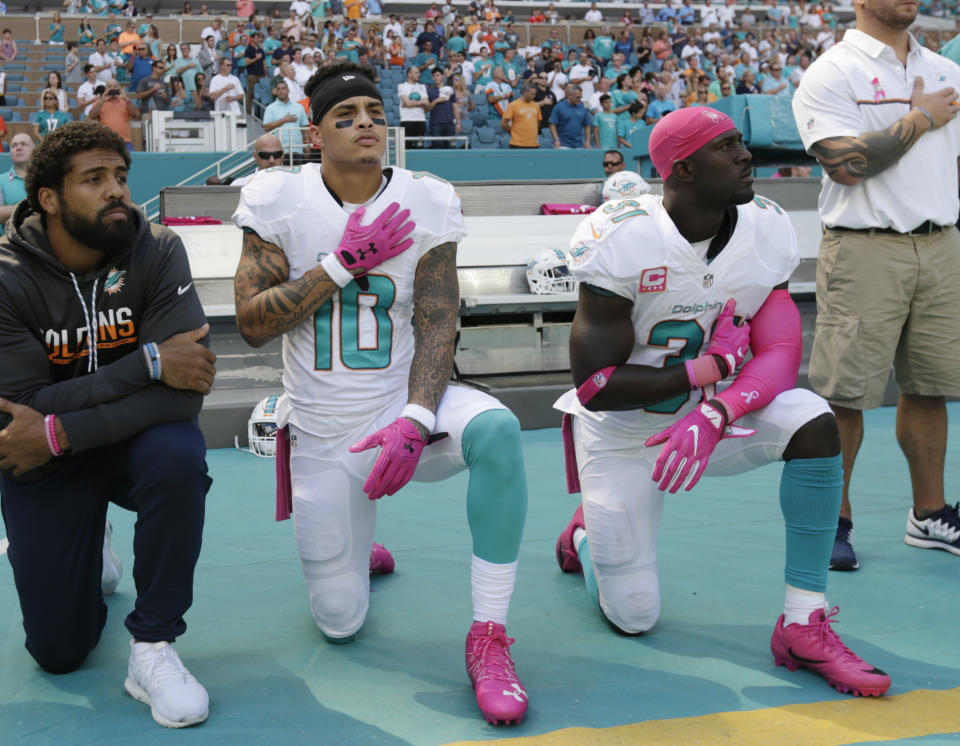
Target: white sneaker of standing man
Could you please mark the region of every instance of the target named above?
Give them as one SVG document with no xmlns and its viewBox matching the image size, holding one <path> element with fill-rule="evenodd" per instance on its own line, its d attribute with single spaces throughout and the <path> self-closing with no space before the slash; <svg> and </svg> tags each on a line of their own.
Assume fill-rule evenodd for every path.
<svg viewBox="0 0 960 746">
<path fill-rule="evenodd" d="M 168 642 L 138 642 L 131 640 L 131 651 L 124 688 L 133 698 L 150 706 L 153 718 L 158 724 L 171 728 L 181 728 L 205 722 L 209 713 L 209 699 L 207 691 L 190 673 Z"/>
</svg>

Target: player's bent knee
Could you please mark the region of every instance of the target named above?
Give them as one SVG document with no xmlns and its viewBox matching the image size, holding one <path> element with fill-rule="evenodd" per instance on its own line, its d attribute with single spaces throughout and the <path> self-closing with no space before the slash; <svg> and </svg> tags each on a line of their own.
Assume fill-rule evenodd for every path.
<svg viewBox="0 0 960 746">
<path fill-rule="evenodd" d="M 836 419 L 832 413 L 823 413 L 807 422 L 795 432 L 783 454 L 783 460 L 788 461 L 795 459 L 828 458 L 834 457 L 840 454 L 840 439 Z"/>
<path fill-rule="evenodd" d="M 340 577 L 308 580 L 308 591 L 312 613 L 319 628 L 329 638 L 341 638 L 354 634 L 362 627 L 369 607 L 369 598 L 365 579 L 351 573 Z"/>
<path fill-rule="evenodd" d="M 473 466 L 485 460 L 498 460 L 505 454 L 520 454 L 520 427 L 518 419 L 511 411 L 504 409 L 492 409 L 480 413 L 469 422 L 464 430 L 463 439 L 464 458 L 468 466 Z"/>
<path fill-rule="evenodd" d="M 606 597 L 602 589 L 600 603 L 601 609 L 608 622 L 619 632 L 626 635 L 636 635 L 650 630 L 657 622 L 661 609 L 660 595 L 658 591 L 653 592 L 649 589 L 635 588 L 619 594 L 614 594 L 614 598 Z"/>
</svg>

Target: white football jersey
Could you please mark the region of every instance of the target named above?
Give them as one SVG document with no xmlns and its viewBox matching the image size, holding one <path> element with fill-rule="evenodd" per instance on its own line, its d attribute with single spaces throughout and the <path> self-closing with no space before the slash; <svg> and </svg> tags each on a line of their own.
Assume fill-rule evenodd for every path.
<svg viewBox="0 0 960 746">
<path fill-rule="evenodd" d="M 368 273 L 369 289 L 364 291 L 354 282 L 347 284 L 309 318 L 283 335 L 283 396 L 277 412 L 280 426 L 292 422 L 302 429 L 318 435 L 330 434 L 332 423 L 371 415 L 406 395 L 414 347 L 412 319 L 414 280 L 418 262 L 429 250 L 447 242 L 459 242 L 467 235 L 458 197 L 449 183 L 428 173 L 394 168 L 384 171 L 390 181 L 367 207 L 361 224 L 368 225 L 394 201 L 410 211 L 417 228 L 409 235 L 415 241 L 412 247 Z M 337 201 L 322 182 L 320 165 L 310 164 L 301 167 L 266 170 L 244 187 L 233 220 L 238 227 L 252 229 L 262 238 L 282 248 L 290 266 L 289 280 L 299 279 L 339 246 L 350 212 Z"/>
<path fill-rule="evenodd" d="M 721 252 L 710 263 L 680 233 L 663 206 L 661 196 L 647 194 L 634 199 L 609 201 L 580 223 L 571 241 L 569 266 L 576 279 L 631 300 L 635 343 L 627 363 L 658 367 L 680 364 L 705 352 L 714 325 L 727 298 L 736 299 L 736 317 L 752 319 L 774 287 L 787 281 L 799 263 L 797 240 L 786 212 L 772 201 L 759 196 L 739 207 L 736 228 Z M 644 409 L 592 413 L 580 406 L 573 391 L 567 393 L 555 404 L 560 409 L 579 415 L 607 435 L 635 438 L 654 434 L 691 410 L 699 399 L 699 392 L 689 392 Z"/>
</svg>

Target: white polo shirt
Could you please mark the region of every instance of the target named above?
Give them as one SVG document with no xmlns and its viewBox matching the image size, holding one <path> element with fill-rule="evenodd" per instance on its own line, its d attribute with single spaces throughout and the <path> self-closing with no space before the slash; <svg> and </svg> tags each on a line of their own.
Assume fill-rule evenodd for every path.
<svg viewBox="0 0 960 746">
<path fill-rule="evenodd" d="M 918 44 L 911 34 L 906 69 L 901 65 L 892 47 L 858 30 L 846 30 L 843 40 L 819 57 L 803 74 L 791 105 L 802 141 L 807 151 L 819 140 L 885 130 L 909 112 L 914 79 L 922 76 L 926 93 L 949 87 L 960 90 L 960 66 Z M 960 153 L 960 117 L 942 127 L 926 132 L 898 162 L 886 170 L 853 186 L 843 186 L 824 174 L 818 208 L 822 222 L 828 227 L 889 228 L 905 233 L 928 220 L 941 225 L 955 224 L 959 212 L 957 158 Z"/>
</svg>

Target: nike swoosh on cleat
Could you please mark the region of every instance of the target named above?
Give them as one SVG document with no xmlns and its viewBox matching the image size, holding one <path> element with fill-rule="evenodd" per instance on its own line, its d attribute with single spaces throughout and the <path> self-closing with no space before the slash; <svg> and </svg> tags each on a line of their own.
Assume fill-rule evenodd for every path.
<svg viewBox="0 0 960 746">
<path fill-rule="evenodd" d="M 911 523 L 914 527 L 925 535 L 930 536 L 930 531 L 928 528 L 921 526 L 911 519 Z"/>
<path fill-rule="evenodd" d="M 795 654 L 791 647 L 788 647 L 788 652 L 791 657 L 795 660 L 800 662 L 814 664 L 822 664 L 828 661 L 822 660 L 808 659 L 799 655 Z"/>
</svg>

